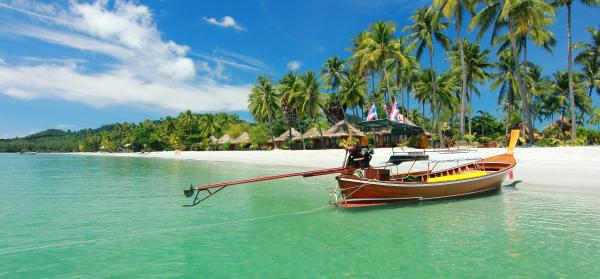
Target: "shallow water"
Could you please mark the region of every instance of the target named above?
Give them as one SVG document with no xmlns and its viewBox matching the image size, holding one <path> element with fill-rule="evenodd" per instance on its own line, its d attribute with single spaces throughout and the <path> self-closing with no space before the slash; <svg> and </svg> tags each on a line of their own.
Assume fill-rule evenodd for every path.
<svg viewBox="0 0 600 279">
<path fill-rule="evenodd" d="M 293 171 L 299 168 L 152 159 L 47 155 L 25 156 L 0 154 L 0 278 L 173 277 L 177 276 L 210 278 L 319 277 L 505 277 L 534 278 L 557 277 L 597 277 L 600 271 L 600 199 L 597 195 L 555 192 L 528 188 L 527 182 L 519 183 L 516 188 L 506 187 L 497 194 L 473 198 L 415 205 L 352 210 L 327 206 L 329 187 L 335 186 L 333 177 L 293 178 L 227 188 L 197 208 L 187 208 L 180 205 L 191 201 L 183 197 L 181 190 L 191 183 L 207 183 Z"/>
</svg>

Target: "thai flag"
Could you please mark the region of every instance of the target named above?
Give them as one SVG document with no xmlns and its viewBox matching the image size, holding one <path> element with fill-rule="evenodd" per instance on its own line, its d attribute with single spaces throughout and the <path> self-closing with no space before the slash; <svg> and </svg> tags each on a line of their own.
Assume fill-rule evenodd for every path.
<svg viewBox="0 0 600 279">
<path fill-rule="evenodd" d="M 373 103 L 368 112 L 368 114 L 366 120 L 367 121 L 376 120 L 377 118 L 377 111 L 374 103 Z"/>
<path fill-rule="evenodd" d="M 389 117 L 389 120 L 392 121 L 398 121 L 399 110 L 398 110 L 396 101 L 394 99 Z"/>
</svg>

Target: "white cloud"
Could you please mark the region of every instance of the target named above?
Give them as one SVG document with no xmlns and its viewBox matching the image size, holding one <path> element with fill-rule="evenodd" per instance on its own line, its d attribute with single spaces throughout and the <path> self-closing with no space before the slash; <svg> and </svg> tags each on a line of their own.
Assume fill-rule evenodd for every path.
<svg viewBox="0 0 600 279">
<path fill-rule="evenodd" d="M 287 69 L 293 71 L 294 71 L 298 70 L 301 66 L 302 65 L 300 61 L 294 60 L 287 62 Z"/>
<path fill-rule="evenodd" d="M 3 60 L 5 59 L 0 58 L 0 65 L 4 65 L 7 63 Z"/>
<path fill-rule="evenodd" d="M 74 65 L 41 64 L 34 66 L 0 66 L 0 93 L 19 99 L 59 99 L 86 104 L 98 108 L 115 105 L 131 105 L 151 109 L 160 109 L 177 112 L 189 109 L 196 111 L 226 111 L 245 110 L 247 105 L 247 96 L 251 89 L 251 85 L 232 86 L 220 84 L 209 78 L 204 78 L 191 83 L 155 81 L 149 82 L 140 79 L 126 69 L 117 69 L 112 71 L 96 74 L 88 74 Z"/>
<path fill-rule="evenodd" d="M 8 65 L 0 63 L 0 93 L 19 99 L 32 99 L 36 98 L 59 99 L 82 103 L 96 107 L 104 107 L 114 105 L 126 105 L 139 106 L 151 109 L 163 109 L 175 112 L 188 109 L 196 111 L 222 111 L 245 110 L 250 85 L 229 85 L 216 81 L 228 79 L 223 66 L 229 64 L 213 59 L 213 66 L 203 61 L 196 62 L 188 57 L 189 47 L 169 40 L 163 40 L 149 8 L 132 2 L 116 0 L 112 6 L 106 0 L 89 3 L 69 2 L 68 8 L 52 4 L 43 5 L 33 1 L 19 0 L 6 4 L 0 3 L 0 7 L 9 8 L 39 20 L 3 23 L 0 32 L 20 35 L 71 48 L 103 54 L 115 59 L 107 70 L 100 72 L 87 71 L 83 66 L 87 63 L 73 59 L 32 58 L 24 65 Z M 242 30 L 234 20 L 224 18 L 219 23 L 226 27 Z"/>
<path fill-rule="evenodd" d="M 229 16 L 223 16 L 220 21 L 213 17 L 209 18 L 205 17 L 202 18 L 204 21 L 210 24 L 218 26 L 224 28 L 230 28 L 234 29 L 238 31 L 245 31 L 246 29 L 238 23 L 237 23 L 233 17 Z"/>
</svg>

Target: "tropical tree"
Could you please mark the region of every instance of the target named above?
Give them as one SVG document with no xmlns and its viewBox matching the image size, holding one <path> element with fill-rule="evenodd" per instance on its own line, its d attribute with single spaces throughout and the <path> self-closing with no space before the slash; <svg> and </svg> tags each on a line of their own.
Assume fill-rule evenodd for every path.
<svg viewBox="0 0 600 279">
<path fill-rule="evenodd" d="M 570 88 L 569 83 L 568 72 L 558 71 L 552 75 L 552 84 L 550 88 L 550 95 L 545 104 L 546 110 L 552 113 L 559 113 L 561 117 L 559 118 L 564 118 L 566 114 L 566 109 L 571 106 L 570 102 L 569 91 Z M 572 105 L 583 111 L 591 114 L 591 100 L 585 93 L 585 83 L 581 81 L 579 75 L 576 75 L 573 87 L 575 94 L 575 103 Z M 563 121 L 561 121 L 561 130 L 563 129 L 562 125 Z M 571 127 L 575 124 L 571 123 Z"/>
<path fill-rule="evenodd" d="M 461 106 L 461 112 L 460 116 L 462 125 L 464 125 L 464 119 L 465 102 L 468 101 L 470 106 L 472 99 L 470 92 L 473 92 L 479 96 L 480 94 L 478 86 L 483 84 L 491 78 L 491 74 L 486 71 L 494 65 L 489 61 L 490 50 L 481 50 L 479 44 L 466 41 L 465 42 L 456 44 L 449 53 L 449 59 L 452 63 L 450 72 L 454 75 L 458 75 L 458 73 L 466 73 L 464 79 L 466 86 L 464 91 L 461 90 L 460 100 Z M 471 134 L 470 120 L 471 118 L 469 112 L 469 134 Z M 464 51 L 461 52 L 461 44 Z M 464 97 L 468 100 L 463 100 Z"/>
<path fill-rule="evenodd" d="M 336 110 L 341 108 L 345 125 L 348 125 L 346 114 L 345 107 L 342 103 L 338 93 L 343 80 L 346 78 L 347 74 L 344 70 L 344 61 L 337 56 L 334 55 L 325 62 L 321 71 L 321 81 L 325 83 L 325 88 L 332 91 L 325 105 L 324 112 L 329 112 L 328 120 L 332 117 L 337 124 L 337 119 L 336 114 L 339 112 Z"/>
<path fill-rule="evenodd" d="M 391 94 L 386 63 L 388 59 L 397 60 L 403 63 L 408 63 L 407 59 L 403 50 L 402 41 L 394 39 L 394 34 L 397 29 L 396 23 L 391 22 L 378 21 L 370 25 L 369 28 L 360 39 L 354 52 L 351 59 L 356 65 L 358 75 L 362 76 L 369 69 L 371 69 L 372 78 L 374 83 L 374 78 L 375 71 L 383 71 L 383 82 L 385 86 L 385 91 L 388 96 Z M 375 87 L 373 84 L 373 92 L 375 92 Z"/>
<path fill-rule="evenodd" d="M 410 50 L 415 49 L 417 58 L 419 60 L 425 48 L 427 48 L 429 52 L 430 80 L 432 83 L 432 99 L 431 97 L 433 127 L 435 130 L 436 124 L 436 101 L 434 92 L 437 91 L 436 85 L 435 70 L 433 66 L 434 44 L 433 45 L 434 39 L 437 41 L 447 50 L 450 46 L 450 40 L 445 34 L 441 33 L 447 29 L 447 22 L 441 22 L 441 12 L 434 10 L 429 10 L 426 8 L 419 8 L 416 12 L 410 19 L 413 21 L 413 24 L 404 28 L 404 31 L 411 32 L 408 36 L 409 41 L 411 41 L 408 47 Z M 439 131 L 440 138 L 442 138 L 442 125 L 438 125 Z"/>
<path fill-rule="evenodd" d="M 575 59 L 576 63 L 582 66 L 584 76 L 587 81 L 589 89 L 588 95 L 590 98 L 595 87 L 597 92 L 600 95 L 600 26 L 596 29 L 591 27 L 587 27 L 587 31 L 590 35 L 591 42 L 579 42 L 574 45 L 574 48 L 581 50 Z"/>
<path fill-rule="evenodd" d="M 266 76 L 259 76 L 256 83 L 252 88 L 251 94 L 249 96 L 249 109 L 256 120 L 259 121 L 268 123 L 271 140 L 275 145 L 273 130 L 273 123 L 276 112 L 280 107 L 279 98 L 278 93 L 270 78 Z"/>
<path fill-rule="evenodd" d="M 525 90 L 526 87 L 519 59 L 518 38 L 526 36 L 532 26 L 544 26 L 548 24 L 548 19 L 547 14 L 553 12 L 552 7 L 541 0 L 492 0 L 477 13 L 472 19 L 469 25 L 470 31 L 479 27 L 478 38 L 481 38 L 489 28 L 493 26 L 491 39 L 493 43 L 498 36 L 498 32 L 503 29 L 507 29 L 515 69 L 513 74 L 517 81 L 517 87 L 521 101 L 522 118 L 528 129 L 530 143 L 534 145 L 533 127 L 533 123 Z M 536 11 L 528 16 L 527 12 Z"/>
<path fill-rule="evenodd" d="M 454 95 L 454 93 L 460 90 L 459 78 L 457 79 L 450 74 L 443 72 L 439 75 L 431 75 L 429 69 L 423 69 L 415 86 L 415 96 L 421 103 L 429 102 L 431 107 L 430 107 L 432 111 L 439 110 L 437 114 L 440 122 L 442 121 L 441 113 L 444 109 L 452 112 L 457 110 L 459 104 L 457 99 Z M 441 130 L 443 125 L 440 124 L 440 143 L 442 147 L 444 144 L 442 138 Z M 435 80 L 430 79 L 434 77 Z"/>
<path fill-rule="evenodd" d="M 597 126 L 597 130 L 600 130 L 600 108 L 595 108 L 594 113 L 593 113 L 591 118 L 590 118 L 589 122 L 591 125 L 595 125 Z"/>
<path fill-rule="evenodd" d="M 341 85 L 340 93 L 339 97 L 344 110 L 351 108 L 354 110 L 354 115 L 358 118 L 358 114 L 356 110 L 357 106 L 362 108 L 364 106 L 365 102 L 367 88 L 367 84 L 365 79 L 356 74 L 352 73 L 342 80 Z"/>
<path fill-rule="evenodd" d="M 283 115 L 284 121 L 287 125 L 288 131 L 288 139 L 292 141 L 292 123 L 294 120 L 298 121 L 298 115 L 296 110 L 294 109 L 292 101 L 292 96 L 301 90 L 302 86 L 301 81 L 297 73 L 293 72 L 288 72 L 281 80 L 279 86 L 280 98 L 280 102 L 283 109 Z"/>
<path fill-rule="evenodd" d="M 570 105 L 571 121 L 572 125 L 571 134 L 572 138 L 575 139 L 577 131 L 576 130 L 576 121 L 575 104 L 576 102 L 575 97 L 573 64 L 572 51 L 571 21 L 572 14 L 571 7 L 573 0 L 553 0 L 552 4 L 556 7 L 566 6 L 567 10 L 567 40 L 568 62 L 568 68 L 569 94 Z M 592 7 L 596 7 L 600 6 L 600 0 L 581 0 L 580 2 L 585 5 Z"/>
<path fill-rule="evenodd" d="M 309 71 L 301 76 L 302 86 L 301 90 L 299 92 L 295 92 L 296 96 L 293 96 L 296 101 L 297 99 L 297 105 L 299 106 L 299 110 L 304 114 L 306 114 L 310 117 L 318 124 L 321 113 L 322 108 L 326 105 L 326 99 L 325 95 L 320 92 L 320 84 L 317 78 L 315 73 L 313 71 Z M 320 142 L 322 148 L 324 146 L 322 130 L 320 125 L 317 125 L 320 136 Z"/>
<path fill-rule="evenodd" d="M 476 1 L 468 0 L 434 0 L 431 8 L 437 8 L 441 9 L 443 15 L 450 20 L 453 18 L 456 35 L 456 40 L 458 41 L 459 61 L 460 61 L 461 77 L 460 103 L 460 130 L 461 136 L 465 133 L 465 128 L 464 118 L 465 112 L 465 102 L 467 87 L 467 73 L 463 46 L 462 31 L 462 21 L 465 10 L 469 10 L 473 14 L 474 2 Z"/>
</svg>

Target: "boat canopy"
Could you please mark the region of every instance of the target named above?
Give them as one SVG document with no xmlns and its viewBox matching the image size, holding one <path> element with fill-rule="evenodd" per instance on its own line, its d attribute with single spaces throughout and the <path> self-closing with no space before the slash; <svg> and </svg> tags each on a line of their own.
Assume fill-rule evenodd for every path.
<svg viewBox="0 0 600 279">
<path fill-rule="evenodd" d="M 401 122 L 391 121 L 387 119 L 378 119 L 380 120 L 364 121 L 357 124 L 366 131 L 373 129 L 378 129 L 382 128 L 391 130 L 391 134 L 395 136 L 406 135 L 418 135 L 424 133 L 424 131 L 420 126 L 415 125 L 411 122 L 403 123 Z"/>
</svg>

